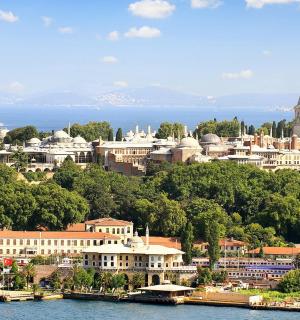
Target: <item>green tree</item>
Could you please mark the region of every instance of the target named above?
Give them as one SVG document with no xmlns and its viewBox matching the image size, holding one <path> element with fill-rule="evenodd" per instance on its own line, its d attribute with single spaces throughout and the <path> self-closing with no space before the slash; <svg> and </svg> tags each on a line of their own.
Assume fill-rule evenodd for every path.
<svg viewBox="0 0 300 320">
<path fill-rule="evenodd" d="M 89 142 L 99 139 L 99 137 L 102 137 L 102 139 L 107 140 L 108 138 L 109 132 L 111 128 L 109 123 L 104 121 L 105 122 L 90 122 L 86 124 L 83 125 L 76 123 L 71 126 L 70 131 L 72 137 L 80 136 L 82 137 Z M 63 129 L 67 132 L 67 128 Z"/>
<path fill-rule="evenodd" d="M 18 148 L 17 151 L 14 151 L 12 157 L 11 155 L 11 160 L 12 158 L 14 168 L 19 172 L 27 167 L 28 163 L 28 156 L 27 154 L 23 152 L 21 148 Z"/>
<path fill-rule="evenodd" d="M 248 129 L 248 134 L 250 135 L 254 135 L 256 131 L 254 126 L 252 125 L 250 125 Z"/>
<path fill-rule="evenodd" d="M 71 160 L 66 159 L 58 169 L 55 173 L 53 177 L 54 181 L 60 186 L 69 190 L 73 190 L 73 186 L 76 178 L 80 177 L 81 173 L 82 173 L 82 169 Z"/>
<path fill-rule="evenodd" d="M 114 139 L 114 133 L 112 128 L 109 129 L 108 137 L 108 141 L 113 141 Z"/>
<path fill-rule="evenodd" d="M 221 228 L 220 224 L 216 221 L 212 220 L 213 221 L 206 221 L 205 226 L 205 238 L 208 243 L 208 251 L 210 266 L 211 269 L 213 269 L 218 261 L 220 257 L 220 248 L 219 243 L 221 236 Z"/>
<path fill-rule="evenodd" d="M 290 271 L 286 274 L 284 276 L 278 285 L 278 289 L 282 292 L 286 293 L 299 292 L 300 292 L 300 269 L 296 269 L 298 270 L 294 270 Z"/>
<path fill-rule="evenodd" d="M 174 135 L 175 138 L 182 137 L 183 137 L 184 133 L 184 125 L 180 123 L 176 123 L 165 122 L 161 123 L 156 135 L 157 138 L 161 139 L 165 139 Z"/>
<path fill-rule="evenodd" d="M 132 277 L 131 282 L 130 280 L 130 284 L 134 290 L 142 287 L 145 285 L 145 275 L 143 273 L 139 272 L 135 272 Z"/>
<path fill-rule="evenodd" d="M 194 233 L 193 226 L 191 222 L 187 222 L 187 223 L 182 233 L 181 238 L 182 249 L 185 253 L 183 259 L 184 257 L 184 262 L 187 264 L 191 264 L 192 260 L 192 254 L 194 238 Z"/>
<path fill-rule="evenodd" d="M 34 265 L 32 263 L 28 263 L 23 269 L 22 274 L 25 278 L 26 280 L 26 284 L 27 290 L 29 287 L 29 283 L 33 278 L 36 274 L 36 270 Z"/>
<path fill-rule="evenodd" d="M 4 138 L 4 143 L 9 144 L 14 144 L 12 145 L 18 144 L 16 145 L 21 145 L 32 138 L 40 136 L 37 130 L 34 126 L 24 126 L 26 127 L 17 128 L 12 130 L 8 132 Z"/>
<path fill-rule="evenodd" d="M 45 184 L 40 184 L 37 186 L 32 186 L 32 193 L 36 203 L 36 207 L 32 215 L 29 228 L 34 229 L 38 227 L 43 227 L 49 230 L 61 230 L 66 229 L 68 225 L 80 222 L 82 222 L 87 215 L 89 211 L 88 205 L 85 199 L 80 196 L 77 192 L 70 192 L 53 183 L 49 183 Z"/>
<path fill-rule="evenodd" d="M 227 271 L 221 270 L 223 271 L 217 271 L 212 273 L 212 280 L 217 283 L 222 283 L 226 282 L 226 281 L 228 277 L 228 275 Z"/>
<path fill-rule="evenodd" d="M 62 283 L 59 272 L 57 271 L 56 271 L 52 273 L 49 280 L 50 280 L 50 284 L 53 289 L 57 291 L 61 289 Z"/>
<path fill-rule="evenodd" d="M 116 141 L 122 141 L 123 140 L 123 136 L 122 129 L 120 128 L 118 128 L 116 135 Z"/>
<path fill-rule="evenodd" d="M 210 269 L 206 268 L 197 267 L 197 284 L 200 285 L 208 285 L 212 283 L 212 273 Z"/>
<path fill-rule="evenodd" d="M 122 288 L 127 284 L 126 279 L 124 274 L 116 274 L 112 276 L 111 281 L 111 288 L 116 290 L 120 288 Z"/>
</svg>

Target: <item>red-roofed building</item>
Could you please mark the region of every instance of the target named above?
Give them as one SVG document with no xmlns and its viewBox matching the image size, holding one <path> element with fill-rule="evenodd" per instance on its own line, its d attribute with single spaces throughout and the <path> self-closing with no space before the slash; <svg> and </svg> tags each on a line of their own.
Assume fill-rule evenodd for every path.
<svg viewBox="0 0 300 320">
<path fill-rule="evenodd" d="M 107 218 L 102 218 L 86 221 L 84 223 L 80 223 L 71 225 L 67 228 L 67 231 L 72 232 L 86 231 L 95 232 L 102 232 L 120 236 L 123 242 L 126 243 L 128 238 L 133 238 L 133 223 L 128 221 L 120 220 L 109 217 L 105 217 Z"/>
<path fill-rule="evenodd" d="M 226 247 L 226 252 L 231 252 L 235 253 L 239 252 L 241 254 L 245 253 L 247 250 L 247 243 L 237 240 L 230 238 L 232 239 L 221 239 L 219 242 L 220 249 L 223 253 L 224 252 Z M 209 244 L 206 242 L 200 240 L 200 241 L 195 242 L 194 246 L 203 252 L 207 251 Z"/>
<path fill-rule="evenodd" d="M 78 254 L 82 252 L 82 250 L 93 246 L 97 246 L 105 244 L 117 244 L 121 243 L 121 239 L 119 236 L 101 232 L 88 232 L 84 231 L 80 232 L 52 231 L 12 231 L 7 230 L 3 231 L 0 231 L 0 257 L 16 257 L 42 255 L 65 255 Z"/>
<path fill-rule="evenodd" d="M 292 258 L 300 254 L 300 248 L 294 247 L 263 247 L 263 253 L 265 257 L 273 259 L 278 258 Z M 249 251 L 249 256 L 255 255 L 259 255 L 261 250 L 260 248 L 257 248 Z"/>
<path fill-rule="evenodd" d="M 149 244 L 152 245 L 159 245 L 180 250 L 181 250 L 181 243 L 179 238 L 171 237 L 162 237 L 150 236 L 149 239 Z M 146 237 L 141 237 L 144 242 L 146 242 Z"/>
</svg>

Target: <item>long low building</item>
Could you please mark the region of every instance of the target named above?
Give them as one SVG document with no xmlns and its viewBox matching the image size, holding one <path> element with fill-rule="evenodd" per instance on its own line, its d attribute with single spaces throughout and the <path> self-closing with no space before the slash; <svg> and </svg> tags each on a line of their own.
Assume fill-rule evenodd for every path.
<svg viewBox="0 0 300 320">
<path fill-rule="evenodd" d="M 160 245 L 153 245 L 149 244 L 149 237 L 146 235 L 146 242 L 140 237 L 136 233 L 132 239 L 126 244 L 121 244 L 117 245 L 111 244 L 88 248 L 83 251 L 83 264 L 85 268 L 94 268 L 96 272 L 108 271 L 111 272 L 123 272 L 129 279 L 137 272 L 143 272 L 146 285 L 151 284 L 159 284 L 168 279 L 171 273 L 179 282 L 183 279 L 192 277 L 190 275 L 195 275 L 197 270 L 195 266 L 183 266 L 183 261 L 182 257 L 184 252 L 180 250 Z"/>
<path fill-rule="evenodd" d="M 53 231 L 0 231 L 0 257 L 30 257 L 38 255 L 59 255 L 80 254 L 83 250 L 93 246 L 107 245 L 112 244 L 117 244 L 121 243 L 121 239 L 119 236 L 101 232 L 75 232 Z"/>
</svg>

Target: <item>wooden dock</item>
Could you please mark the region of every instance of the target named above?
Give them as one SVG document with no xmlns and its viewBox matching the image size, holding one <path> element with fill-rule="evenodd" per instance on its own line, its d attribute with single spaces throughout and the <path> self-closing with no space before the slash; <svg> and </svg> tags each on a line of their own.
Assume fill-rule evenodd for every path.
<svg viewBox="0 0 300 320">
<path fill-rule="evenodd" d="M 32 293 L 21 291 L 23 292 L 13 291 L 0 291 L 0 302 L 4 302 L 21 301 L 30 301 L 34 300 L 34 296 Z"/>
</svg>

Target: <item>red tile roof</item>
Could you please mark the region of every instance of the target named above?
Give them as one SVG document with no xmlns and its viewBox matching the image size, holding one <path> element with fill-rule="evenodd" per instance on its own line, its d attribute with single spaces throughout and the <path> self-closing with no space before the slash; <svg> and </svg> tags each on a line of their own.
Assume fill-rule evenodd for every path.
<svg viewBox="0 0 300 320">
<path fill-rule="evenodd" d="M 85 231 L 85 223 L 75 223 L 77 224 L 69 225 L 66 230 L 68 232 L 74 232 Z"/>
<path fill-rule="evenodd" d="M 158 237 L 152 236 L 150 237 L 149 238 L 149 244 L 152 245 L 159 245 L 171 248 L 179 249 L 180 251 L 181 247 L 181 244 L 180 239 L 173 237 Z M 142 238 L 143 242 L 146 243 L 146 237 L 144 236 Z"/>
<path fill-rule="evenodd" d="M 286 247 L 263 247 L 263 253 L 266 255 L 295 255 L 300 254 L 300 248 Z M 258 254 L 260 252 L 260 248 L 255 248 L 257 249 L 251 250 L 250 249 L 249 254 L 254 253 L 254 254 Z"/>
<path fill-rule="evenodd" d="M 6 230 L 4 231 L 0 231 L 0 238 L 3 239 L 40 239 L 38 238 L 45 239 L 100 239 L 121 239 L 117 236 L 106 233 L 98 232 L 78 232 L 56 231 L 14 231 Z"/>
<path fill-rule="evenodd" d="M 94 225 L 92 224 L 99 226 L 125 226 L 132 225 L 133 223 L 128 221 L 120 220 L 108 217 L 109 218 L 102 218 L 86 221 L 85 220 L 85 224 Z"/>
</svg>

